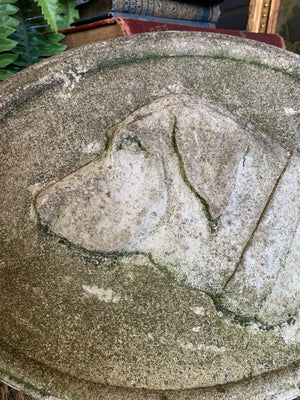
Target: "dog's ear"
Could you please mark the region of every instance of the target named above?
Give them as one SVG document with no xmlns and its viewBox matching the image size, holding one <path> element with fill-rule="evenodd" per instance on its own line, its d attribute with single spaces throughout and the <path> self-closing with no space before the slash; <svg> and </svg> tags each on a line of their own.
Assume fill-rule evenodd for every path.
<svg viewBox="0 0 300 400">
<path fill-rule="evenodd" d="M 215 223 L 226 225 L 226 236 L 236 237 L 238 242 L 247 240 L 265 207 L 268 202 L 277 180 L 285 167 L 289 153 L 261 132 L 237 122 L 231 117 L 204 104 L 194 103 L 187 108 L 183 107 L 177 119 L 176 143 L 186 178 L 193 188 L 206 203 L 209 208 L 210 220 Z"/>
<path fill-rule="evenodd" d="M 181 114 L 177 119 L 177 128 L 176 139 L 179 153 L 182 159 L 184 171 L 189 182 L 200 196 L 205 200 L 209 207 L 210 213 L 213 219 L 217 218 L 225 208 L 235 184 L 238 166 L 246 153 L 249 146 L 249 139 L 241 127 L 233 120 L 203 105 L 199 110 L 199 106 L 183 109 Z M 188 112 L 188 116 L 183 114 Z M 189 121 L 188 125 L 185 121 Z"/>
</svg>

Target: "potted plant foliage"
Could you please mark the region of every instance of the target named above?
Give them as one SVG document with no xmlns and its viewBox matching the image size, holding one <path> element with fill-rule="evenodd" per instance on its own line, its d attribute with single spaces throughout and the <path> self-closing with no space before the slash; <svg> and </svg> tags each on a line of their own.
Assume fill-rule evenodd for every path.
<svg viewBox="0 0 300 400">
<path fill-rule="evenodd" d="M 75 8 L 76 4 L 74 0 L 0 0 L 0 82 L 17 72 L 45 58 L 59 53 L 66 49 L 66 45 L 59 43 L 65 35 L 58 33 L 58 29 L 64 29 L 70 27 L 75 18 L 78 18 L 78 10 Z"/>
</svg>

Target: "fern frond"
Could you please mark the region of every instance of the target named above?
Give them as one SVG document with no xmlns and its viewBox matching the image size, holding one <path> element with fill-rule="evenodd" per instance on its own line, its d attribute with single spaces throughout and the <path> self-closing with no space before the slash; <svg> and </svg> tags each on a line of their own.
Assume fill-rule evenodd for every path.
<svg viewBox="0 0 300 400">
<path fill-rule="evenodd" d="M 35 0 L 41 8 L 44 16 L 46 20 L 52 29 L 56 32 L 58 31 L 57 21 L 56 20 L 58 5 L 58 0 Z"/>
<path fill-rule="evenodd" d="M 14 62 L 14 65 L 24 67 L 28 66 L 42 60 L 43 58 L 57 54 L 66 49 L 66 46 L 62 44 L 58 43 L 63 37 L 63 35 L 54 33 L 42 15 L 41 8 L 32 0 L 17 0 L 21 10 L 16 15 L 20 22 L 15 32 L 9 37 L 18 41 L 18 46 L 15 47 L 14 52 L 19 55 L 18 59 Z"/>
<path fill-rule="evenodd" d="M 75 19 L 79 19 L 79 13 L 77 9 L 75 8 L 76 4 L 74 0 L 58 0 L 57 19 L 57 24 L 59 29 L 68 29 L 74 21 Z"/>
<path fill-rule="evenodd" d="M 14 45 L 11 51 L 14 57 L 6 59 L 6 61 L 11 60 L 10 64 L 3 68 L 6 70 L 0 74 L 0 80 L 3 80 L 3 76 L 9 76 L 18 71 L 42 60 L 47 57 L 57 54 L 65 50 L 67 46 L 59 43 L 59 42 L 65 36 L 54 32 L 43 17 L 41 8 L 38 6 L 34 0 L 17 0 L 16 5 L 19 11 L 13 16 L 18 20 L 18 24 L 15 28 L 15 31 L 8 36 L 5 40 L 13 41 Z M 5 63 L 5 59 L 3 57 L 3 63 Z M 0 42 L 0 49 L 1 47 L 1 40 Z"/>
<path fill-rule="evenodd" d="M 13 5 L 18 0 L 0 0 L 0 82 L 13 74 L 13 72 L 5 68 L 16 60 L 18 56 L 10 52 L 12 50 L 17 46 L 18 42 L 10 37 L 15 31 L 16 27 L 19 23 L 17 19 L 12 16 L 17 13 L 19 9 L 17 6 Z"/>
</svg>

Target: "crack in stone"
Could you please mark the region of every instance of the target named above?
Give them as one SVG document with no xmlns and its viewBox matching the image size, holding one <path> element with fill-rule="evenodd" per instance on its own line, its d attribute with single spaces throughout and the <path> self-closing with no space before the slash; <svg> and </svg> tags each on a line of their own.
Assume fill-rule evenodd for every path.
<svg viewBox="0 0 300 400">
<path fill-rule="evenodd" d="M 243 260 L 245 253 L 247 250 L 251 242 L 253 237 L 257 230 L 261 222 L 264 217 L 267 210 L 273 198 L 279 184 L 289 165 L 292 157 L 294 153 L 291 152 L 288 157 L 287 161 L 276 182 L 268 198 L 264 207 L 254 228 L 249 238 L 243 248 L 240 256 L 232 273 L 227 280 L 224 285 L 222 289 L 222 291 L 224 291 L 236 273 Z"/>
<path fill-rule="evenodd" d="M 215 219 L 212 218 L 211 215 L 208 202 L 202 197 L 198 193 L 190 182 L 185 171 L 184 165 L 183 158 L 178 147 L 176 137 L 176 133 L 178 130 L 177 123 L 177 119 L 174 115 L 174 121 L 172 129 L 172 144 L 176 155 L 178 159 L 180 172 L 183 180 L 188 187 L 203 206 L 205 214 L 207 219 L 211 234 L 215 234 L 216 232 L 217 223 L 219 219 L 219 216 Z"/>
<path fill-rule="evenodd" d="M 222 306 L 219 296 L 213 296 L 207 292 L 203 292 L 211 298 L 217 311 L 221 312 L 226 316 L 230 318 L 235 322 L 243 326 L 248 326 L 252 323 L 257 325 L 260 330 L 268 331 L 283 327 L 287 324 L 293 326 L 296 320 L 294 316 L 290 316 L 287 320 L 276 324 L 270 325 L 265 323 L 258 318 L 254 316 L 254 317 L 238 314 Z"/>
</svg>

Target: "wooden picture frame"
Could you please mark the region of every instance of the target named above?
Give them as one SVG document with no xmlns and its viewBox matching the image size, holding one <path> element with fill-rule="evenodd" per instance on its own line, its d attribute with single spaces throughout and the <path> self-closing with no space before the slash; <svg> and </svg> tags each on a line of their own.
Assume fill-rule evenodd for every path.
<svg viewBox="0 0 300 400">
<path fill-rule="evenodd" d="M 271 33 L 276 33 L 277 22 L 279 14 L 280 8 L 281 0 L 249 0 L 248 13 L 248 18 L 246 30 L 250 32 Z"/>
</svg>

